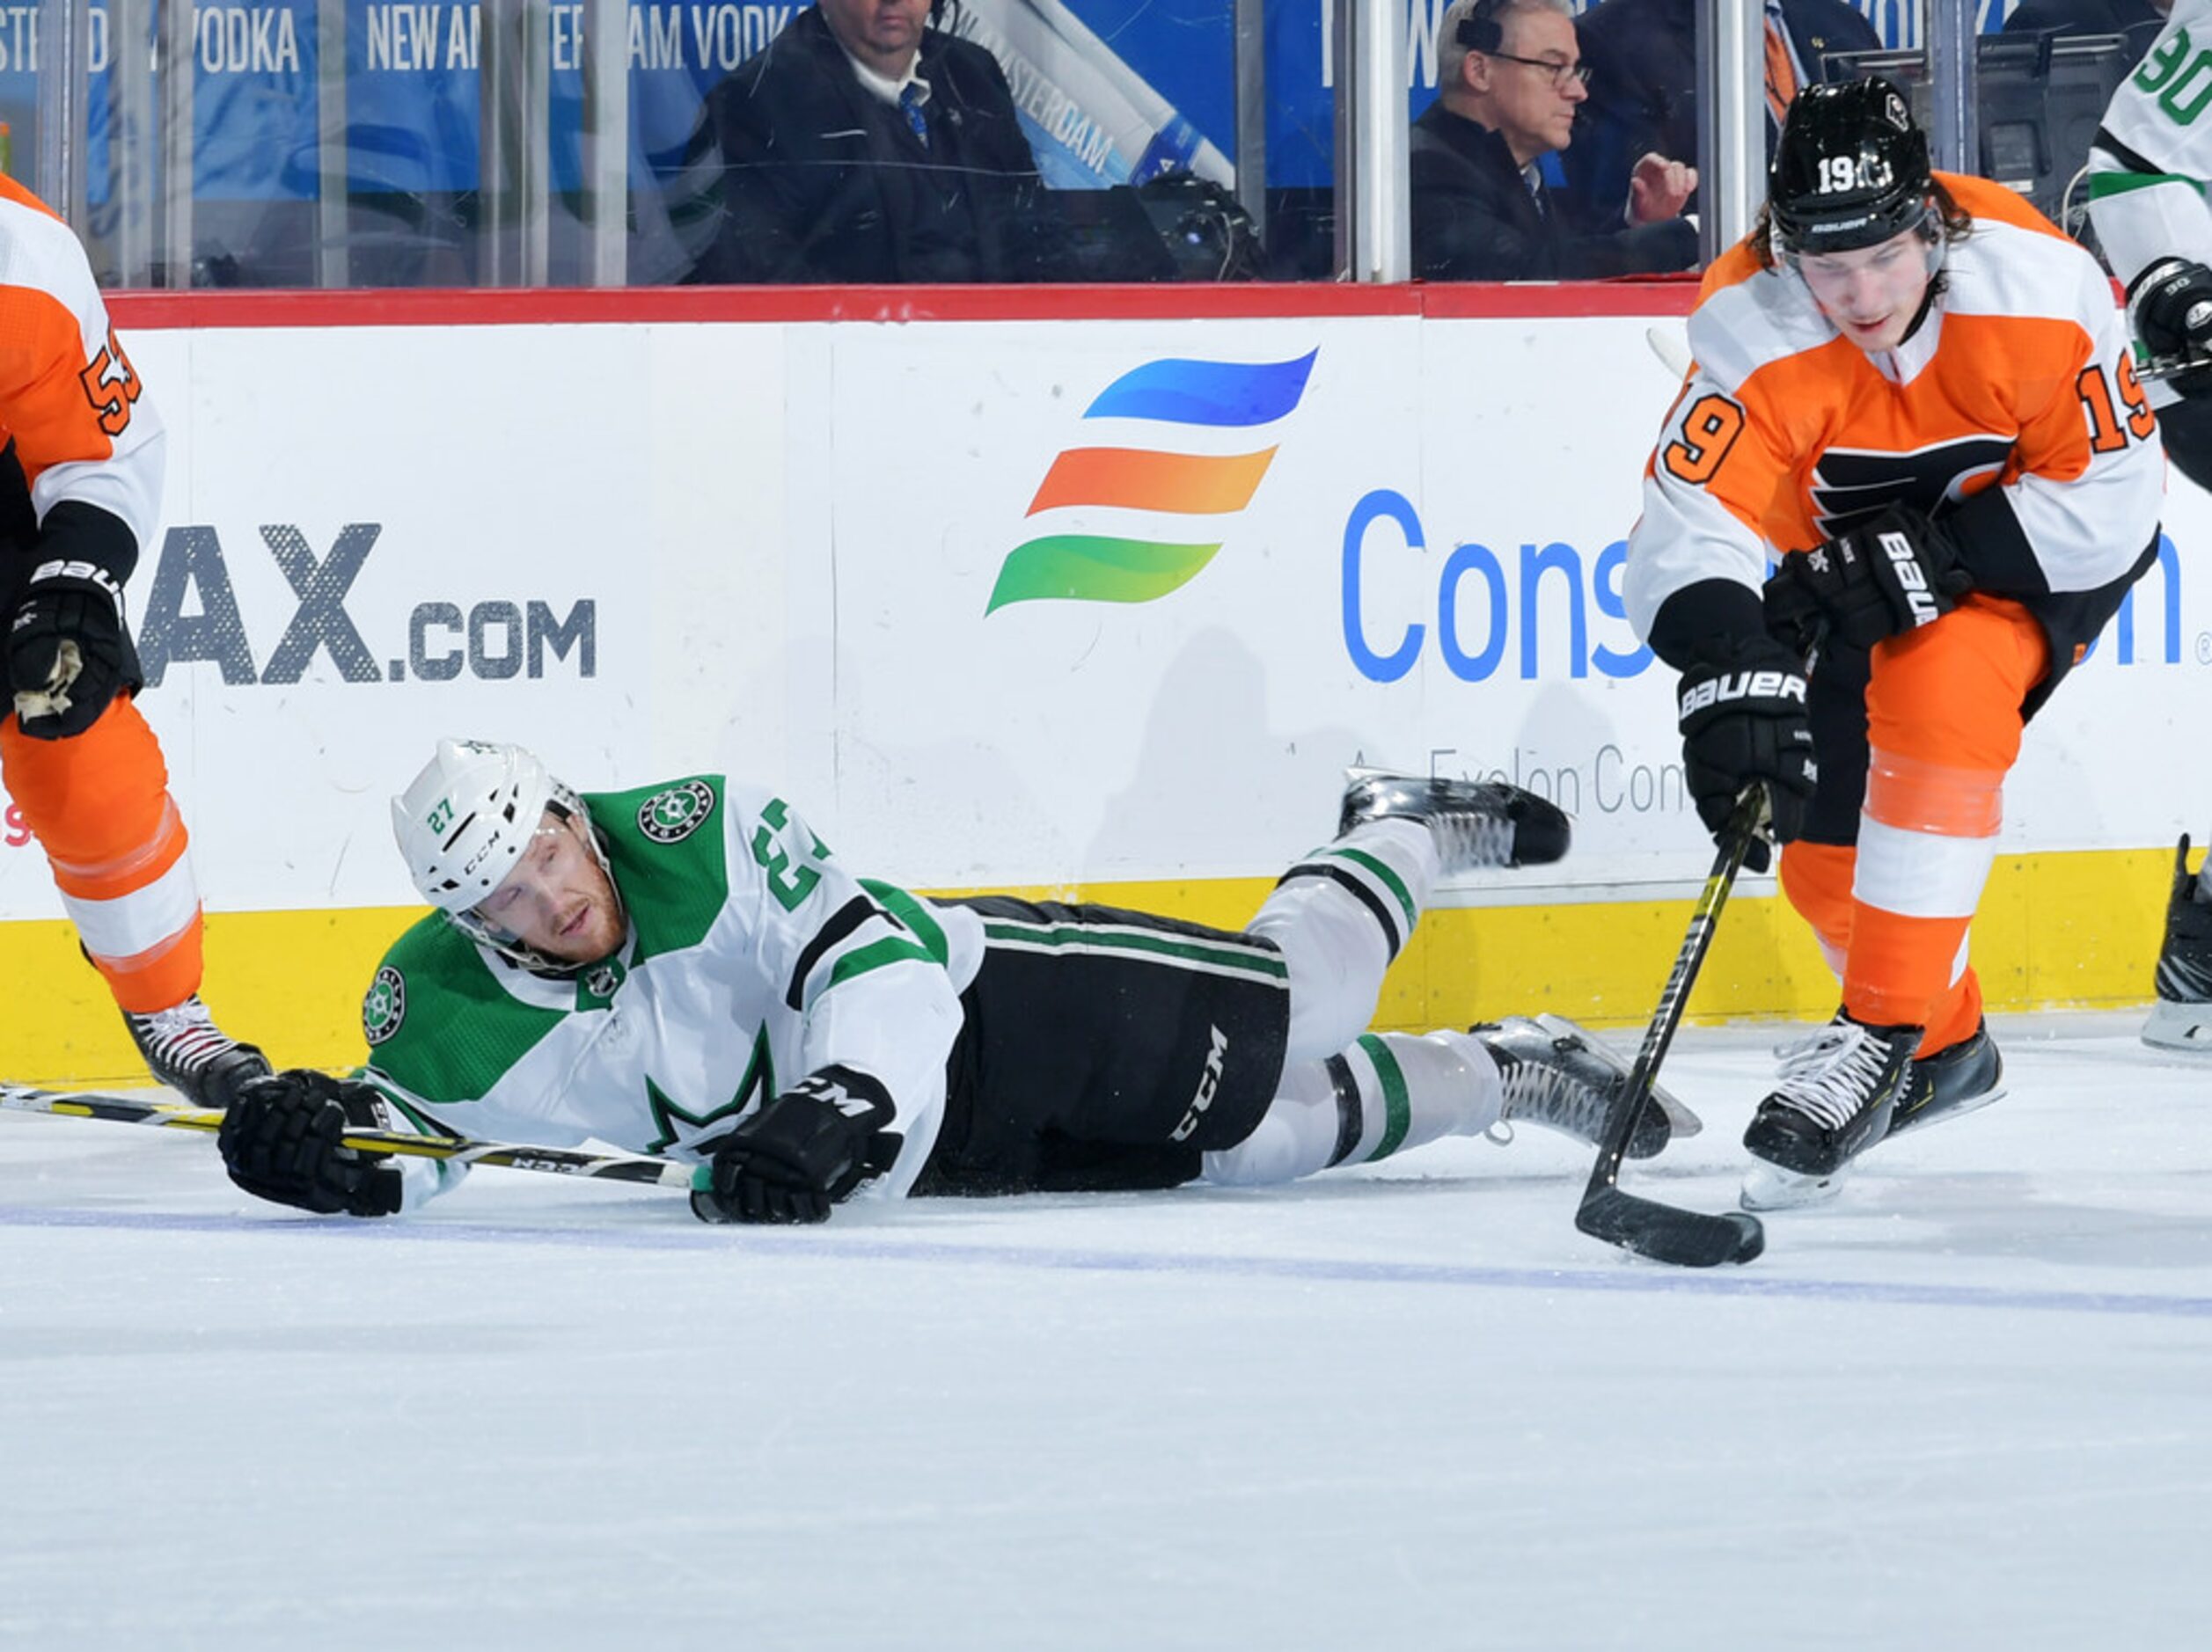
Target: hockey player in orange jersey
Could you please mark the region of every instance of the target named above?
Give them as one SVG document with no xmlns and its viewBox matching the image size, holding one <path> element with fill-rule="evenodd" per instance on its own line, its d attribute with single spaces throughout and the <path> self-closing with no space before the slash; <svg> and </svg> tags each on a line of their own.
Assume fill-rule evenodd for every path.
<svg viewBox="0 0 2212 1652">
<path fill-rule="evenodd" d="M 1813 928 L 1842 983 L 1842 1007 L 1827 1027 L 1791 1047 L 1744 1138 L 1757 1160 L 1744 1196 L 1754 1207 L 1821 1197 L 1856 1154 L 1894 1131 L 1994 1098 L 2000 1066 L 1967 952 L 1967 929 L 1995 856 L 2003 786 L 2028 720 L 2057 686 L 2154 557 L 2164 457 L 2108 281 L 2089 255 L 2001 186 L 1930 171 L 1926 141 L 1894 87 L 1872 80 L 1811 88 L 1791 103 L 1755 231 L 1710 268 L 1688 332 L 1694 362 L 1647 468 L 1643 514 L 1630 539 L 1626 587 L 1631 618 L 1659 657 L 1679 670 L 1687 784 L 1707 825 L 1718 829 L 1747 785 L 1767 788 L 1784 895 Z"/>
<path fill-rule="evenodd" d="M 201 907 L 159 744 L 131 698 L 142 683 L 134 645 L 125 625 L 123 588 L 151 535 L 160 499 L 165 440 L 160 421 L 113 329 L 84 252 L 69 228 L 19 186 L 0 176 L 0 618 L 12 713 L 0 721 L 0 778 L 44 851 L 85 954 L 105 978 L 154 1075 L 203 1106 L 223 1107 L 241 1082 L 270 1071 L 260 1050 L 223 1034 L 198 996 L 201 973 Z"/>
</svg>

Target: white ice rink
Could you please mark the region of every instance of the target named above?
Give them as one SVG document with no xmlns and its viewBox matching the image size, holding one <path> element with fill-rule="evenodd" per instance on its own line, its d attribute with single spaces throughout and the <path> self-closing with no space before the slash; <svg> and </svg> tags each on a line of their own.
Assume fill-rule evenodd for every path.
<svg viewBox="0 0 2212 1652">
<path fill-rule="evenodd" d="M 2212 1071 L 2142 1048 L 2134 1014 L 1998 1020 L 2011 1093 L 1993 1108 L 1881 1148 L 1835 1207 L 1770 1219 L 1768 1255 L 1747 1268 L 1695 1274 L 1626 1260 L 1571 1224 L 1588 1152 L 1535 1131 L 1506 1148 L 1460 1141 L 1285 1189 L 861 1207 L 804 1232 L 703 1228 L 678 1195 L 486 1169 L 422 1217 L 377 1224 L 295 1217 L 232 1190 L 208 1138 L 107 1123 L 0 1114 L 0 1645 L 11 1648 L 921 1648 L 1915 1647 L 2186 1648 L 2212 1642 Z M 1710 1125 L 1626 1185 L 1705 1209 L 1729 1204 L 1776 1028 L 1687 1031 L 1666 1072 Z"/>
</svg>

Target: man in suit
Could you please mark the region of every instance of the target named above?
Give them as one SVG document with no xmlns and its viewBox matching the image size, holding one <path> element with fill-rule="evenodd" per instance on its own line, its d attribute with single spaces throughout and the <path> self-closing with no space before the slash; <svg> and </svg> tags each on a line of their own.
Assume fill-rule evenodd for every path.
<svg viewBox="0 0 2212 1652">
<path fill-rule="evenodd" d="M 867 283 L 1041 280 L 1058 274 L 1059 238 L 1002 69 L 989 53 L 936 26 L 948 0 L 818 0 L 708 95 L 703 124 L 722 163 L 722 220 L 714 241 L 692 275 L 695 281 Z"/>
<path fill-rule="evenodd" d="M 1652 151 L 1693 158 L 1698 152 L 1697 36 L 1700 0 L 1601 0 L 1581 18 L 1580 35 L 1585 58 L 1593 70 L 1589 99 L 1578 117 L 1573 146 L 1564 159 L 1567 180 L 1588 210 L 1601 217 L 1618 217 L 1636 158 Z M 1864 14 L 1844 0 L 1767 0 L 1766 47 L 1769 155 L 1783 113 L 1799 87 L 1827 79 L 1824 60 L 1831 53 L 1879 50 L 1883 44 Z"/>
<path fill-rule="evenodd" d="M 1587 94 L 1574 22 L 1564 0 L 1454 0 L 1439 26 L 1438 100 L 1414 123 L 1410 157 L 1414 274 L 1424 279 L 1519 280 L 1590 277 L 1686 269 L 1696 259 L 1697 230 L 1678 213 L 1696 183 L 1695 170 L 1652 153 L 1643 157 L 1633 172 L 1628 211 L 1599 234 L 1573 231 L 1540 174 L 1541 157 L 1568 146 L 1578 107 Z"/>
</svg>

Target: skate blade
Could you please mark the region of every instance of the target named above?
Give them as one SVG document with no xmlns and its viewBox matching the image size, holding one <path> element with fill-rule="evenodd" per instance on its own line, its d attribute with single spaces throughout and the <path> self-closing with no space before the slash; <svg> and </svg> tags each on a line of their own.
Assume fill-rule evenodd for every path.
<svg viewBox="0 0 2212 1652">
<path fill-rule="evenodd" d="M 1826 1176 L 1810 1176 L 1762 1162 L 1754 1164 L 1743 1178 L 1739 1202 L 1741 1209 L 1754 1212 L 1799 1210 L 1825 1203 L 1835 1198 L 1848 1177 L 1848 1164 Z"/>
</svg>

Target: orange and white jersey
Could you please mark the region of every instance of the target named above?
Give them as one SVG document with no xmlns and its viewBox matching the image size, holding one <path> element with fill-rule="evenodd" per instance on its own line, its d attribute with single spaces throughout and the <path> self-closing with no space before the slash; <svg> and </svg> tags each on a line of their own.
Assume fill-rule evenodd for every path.
<svg viewBox="0 0 2212 1652">
<path fill-rule="evenodd" d="M 1893 503 L 1945 520 L 1977 588 L 2041 610 L 2067 609 L 2064 594 L 2094 592 L 2128 576 L 2156 535 L 2164 476 L 2156 421 L 2133 370 L 2125 325 L 2106 277 L 2090 255 L 2003 186 L 1975 179 L 1938 174 L 1975 227 L 1946 250 L 1942 289 L 1917 330 L 1894 350 L 1871 356 L 1839 333 L 1794 272 L 1763 268 L 1744 243 L 1710 268 L 1688 330 L 1694 362 L 1647 466 L 1642 515 L 1630 536 L 1624 589 L 1631 623 L 1647 639 L 1661 605 L 1678 590 L 1722 579 L 1758 592 L 1771 555 L 1810 549 Z"/>
<path fill-rule="evenodd" d="M 97 508 L 120 521 L 132 536 L 132 558 L 150 543 L 159 506 L 165 442 L 160 420 L 115 334 L 83 248 L 70 228 L 17 183 L 0 176 L 0 446 L 11 438 L 36 517 L 43 524 L 53 507 L 70 500 Z M 109 570 L 122 578 L 128 567 Z"/>
</svg>

